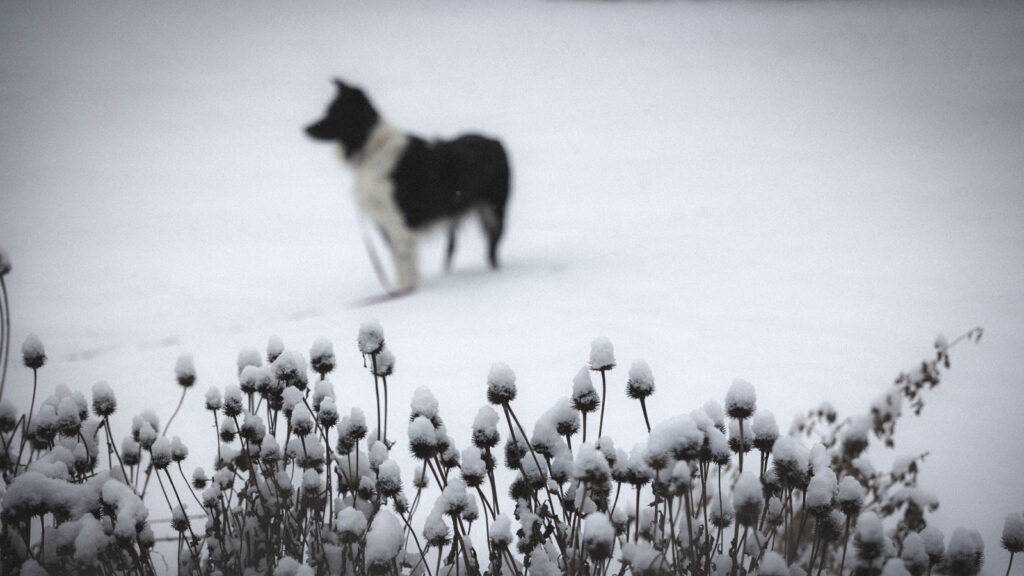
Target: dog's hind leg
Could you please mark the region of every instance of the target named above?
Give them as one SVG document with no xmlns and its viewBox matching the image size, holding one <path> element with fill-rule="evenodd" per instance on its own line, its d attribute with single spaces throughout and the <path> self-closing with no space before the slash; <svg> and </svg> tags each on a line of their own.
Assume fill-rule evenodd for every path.
<svg viewBox="0 0 1024 576">
<path fill-rule="evenodd" d="M 499 267 L 497 256 L 497 247 L 503 233 L 504 219 L 503 208 L 498 207 L 491 205 L 486 206 L 482 206 L 479 210 L 482 226 L 487 237 L 488 247 L 488 261 L 491 268 L 495 269 Z"/>
<path fill-rule="evenodd" d="M 444 269 L 445 273 L 451 272 L 454 253 L 455 251 L 456 239 L 456 235 L 458 224 L 455 220 L 449 225 L 448 234 L 448 240 L 444 264 Z"/>
</svg>

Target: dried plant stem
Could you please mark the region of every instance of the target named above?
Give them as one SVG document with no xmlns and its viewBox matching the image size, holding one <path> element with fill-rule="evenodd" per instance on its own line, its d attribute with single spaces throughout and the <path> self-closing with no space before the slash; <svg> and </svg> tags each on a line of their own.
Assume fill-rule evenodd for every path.
<svg viewBox="0 0 1024 576">
<path fill-rule="evenodd" d="M 169 428 L 171 423 L 174 419 L 178 413 L 183 403 L 186 394 L 188 390 L 188 388 L 183 387 L 182 394 L 176 407 L 174 411 L 169 418 L 165 426 L 161 436 L 165 436 Z"/>
<path fill-rule="evenodd" d="M 10 351 L 10 311 L 7 291 L 5 282 L 0 275 L 0 295 L 2 295 L 2 304 L 0 304 L 0 315 L 3 321 L 0 325 L 0 356 L 2 356 L 2 366 L 0 366 L 0 398 L 2 400 L 5 383 Z"/>
<path fill-rule="evenodd" d="M 644 418 L 648 433 L 652 432 L 651 431 L 651 427 L 646 406 L 645 398 L 640 398 L 640 401 L 643 413 Z"/>
<path fill-rule="evenodd" d="M 606 370 L 600 370 L 602 381 L 601 409 L 599 423 L 598 440 L 603 436 L 603 422 L 605 410 L 605 406 L 607 402 L 606 377 L 605 373 Z"/>
<path fill-rule="evenodd" d="M 36 396 L 38 379 L 37 374 L 38 370 L 33 367 L 33 391 L 32 393 L 30 407 L 27 418 L 24 422 L 24 427 L 22 431 L 22 438 L 17 460 L 15 461 L 16 467 L 20 466 L 22 454 L 27 441 L 31 423 L 32 416 L 34 412 L 34 404 Z M 29 458 L 31 461 L 31 452 Z"/>
<path fill-rule="evenodd" d="M 838 574 L 842 575 L 844 568 L 845 564 L 845 560 L 847 553 L 848 542 L 848 538 L 851 521 L 851 516 L 848 515 L 846 519 L 844 531 L 843 542 L 843 549 L 841 562 L 840 567 Z M 931 564 L 929 564 L 929 575 L 931 571 Z"/>
</svg>

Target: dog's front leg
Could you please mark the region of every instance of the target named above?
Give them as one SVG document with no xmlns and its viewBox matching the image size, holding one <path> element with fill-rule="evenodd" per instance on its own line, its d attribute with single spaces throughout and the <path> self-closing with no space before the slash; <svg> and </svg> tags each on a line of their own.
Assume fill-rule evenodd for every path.
<svg viewBox="0 0 1024 576">
<path fill-rule="evenodd" d="M 390 240 L 394 266 L 396 273 L 396 290 L 400 292 L 410 291 L 416 288 L 418 282 L 417 261 L 418 257 L 417 250 L 417 240 L 415 234 L 405 228 L 388 230 L 387 236 Z"/>
</svg>

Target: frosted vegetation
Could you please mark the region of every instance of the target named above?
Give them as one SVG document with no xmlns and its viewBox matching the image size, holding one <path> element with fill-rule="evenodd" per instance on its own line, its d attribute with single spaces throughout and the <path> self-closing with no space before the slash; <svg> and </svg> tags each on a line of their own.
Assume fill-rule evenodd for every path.
<svg viewBox="0 0 1024 576">
<path fill-rule="evenodd" d="M 177 542 L 172 568 L 180 574 L 428 574 L 645 574 L 744 575 L 840 574 L 867 575 L 977 574 L 983 565 L 984 545 L 977 531 L 961 527 L 946 535 L 926 522 L 938 499 L 918 487 L 919 456 L 895 459 L 890 469 L 879 469 L 865 456 L 872 442 L 894 447 L 896 427 L 907 406 L 916 415 L 924 408 L 924 392 L 939 384 L 953 346 L 982 337 L 978 328 L 952 340 L 936 339 L 934 356 L 899 376 L 866 413 L 842 417 L 829 403 L 809 411 L 782 434 L 772 413 L 758 405 L 755 386 L 738 378 L 718 401 L 681 408 L 679 415 L 651 424 L 645 402 L 656 394 L 655 373 L 645 360 L 633 361 L 626 377 L 618 377 L 613 345 L 606 337 L 594 340 L 589 363 L 549 398 L 532 399 L 552 406 L 535 422 L 521 422 L 514 406 L 520 398 L 513 368 L 498 362 L 480 380 L 481 405 L 470 430 L 447 430 L 442 401 L 424 386 L 415 390 L 408 411 L 389 424 L 388 386 L 396 364 L 378 322 L 362 325 L 354 339 L 378 395 L 376 407 L 348 406 L 329 378 L 337 363 L 332 342 L 320 337 L 305 355 L 272 336 L 264 353 L 249 347 L 238 353 L 238 383 L 188 394 L 200 379 L 188 354 L 172 367 L 182 398 L 165 423 L 150 409 L 135 416 L 129 430 L 111 430 L 110 417 L 117 409 L 116 391 L 101 381 L 86 393 L 46 383 L 44 343 L 34 336 L 23 342 L 21 364 L 33 374 L 33 396 L 27 410 L 0 398 L 0 557 L 3 574 L 153 574 L 165 571 L 153 548 L 161 538 Z M 202 394 L 217 445 L 215 462 L 190 462 L 189 449 L 173 433 L 172 423 L 183 402 Z M 633 410 L 648 439 L 627 449 L 603 431 L 604 408 Z M 1005 519 L 1001 545 L 1013 555 L 1024 548 L 1024 516 L 1011 512 Z M 4 293 L 0 369 L 5 377 L 10 345 L 7 301 Z M 401 470 L 393 451 L 408 450 L 418 463 L 412 470 Z M 11 264 L 0 252 L 0 285 Z"/>
</svg>

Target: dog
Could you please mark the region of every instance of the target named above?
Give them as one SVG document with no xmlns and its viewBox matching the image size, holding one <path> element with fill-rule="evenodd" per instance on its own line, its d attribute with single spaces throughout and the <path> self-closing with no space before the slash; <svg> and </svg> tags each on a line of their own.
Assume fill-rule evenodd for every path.
<svg viewBox="0 0 1024 576">
<path fill-rule="evenodd" d="M 450 140 L 429 141 L 414 135 L 401 132 L 383 119 L 362 90 L 335 78 L 336 94 L 323 117 L 306 128 L 306 133 L 315 140 L 338 143 L 342 159 L 352 172 L 357 203 L 381 231 L 392 253 L 398 292 L 414 291 L 418 283 L 417 256 L 418 235 L 439 224 L 448 226 L 448 240 L 445 258 L 445 271 L 451 270 L 457 225 L 462 217 L 475 212 L 480 218 L 487 242 L 487 258 L 491 268 L 498 268 L 497 249 L 505 228 L 505 213 L 510 191 L 510 167 L 505 149 L 500 141 L 477 134 L 465 134 Z"/>
</svg>

